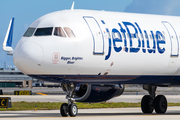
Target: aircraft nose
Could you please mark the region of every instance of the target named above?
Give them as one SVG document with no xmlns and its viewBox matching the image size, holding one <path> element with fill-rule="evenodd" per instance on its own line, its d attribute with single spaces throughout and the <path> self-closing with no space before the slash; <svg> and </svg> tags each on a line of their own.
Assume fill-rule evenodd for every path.
<svg viewBox="0 0 180 120">
<path fill-rule="evenodd" d="M 43 59 L 43 50 L 41 46 L 36 43 L 32 42 L 25 42 L 21 45 L 18 45 L 15 49 L 14 51 L 13 58 L 14 63 L 19 70 L 26 74 L 29 74 L 38 73 L 38 69 L 41 67 Z"/>
</svg>

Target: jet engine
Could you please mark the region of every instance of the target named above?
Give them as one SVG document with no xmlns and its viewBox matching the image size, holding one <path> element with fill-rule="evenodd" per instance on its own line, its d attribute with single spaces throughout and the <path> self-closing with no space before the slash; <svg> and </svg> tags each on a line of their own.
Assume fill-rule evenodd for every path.
<svg viewBox="0 0 180 120">
<path fill-rule="evenodd" d="M 76 102 L 88 102 L 92 103 L 97 102 L 101 102 L 106 101 L 114 97 L 120 96 L 124 91 L 124 85 L 80 85 L 78 92 L 76 89 L 75 93 L 74 98 Z"/>
</svg>

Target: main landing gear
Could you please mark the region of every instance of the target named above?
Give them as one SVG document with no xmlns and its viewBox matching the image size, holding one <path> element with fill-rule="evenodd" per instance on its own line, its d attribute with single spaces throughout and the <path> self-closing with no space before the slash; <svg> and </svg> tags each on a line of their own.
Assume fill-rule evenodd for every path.
<svg viewBox="0 0 180 120">
<path fill-rule="evenodd" d="M 148 91 L 150 95 L 146 95 L 142 98 L 141 103 L 141 108 L 143 113 L 147 114 L 151 114 L 155 108 L 156 113 L 159 114 L 164 114 L 166 112 L 167 108 L 167 101 L 165 96 L 164 95 L 160 95 L 156 96 L 155 93 L 157 86 L 151 85 L 143 85 L 143 89 L 144 89 Z"/>
<path fill-rule="evenodd" d="M 72 97 L 73 97 L 73 94 L 75 89 L 75 85 L 73 84 L 62 84 L 63 91 L 64 90 L 66 93 L 66 99 L 68 99 L 68 105 L 67 103 L 63 103 L 60 108 L 60 110 L 61 116 L 66 117 L 69 115 L 69 116 L 74 117 L 76 116 L 78 112 L 78 108 L 77 108 L 76 104 L 73 103 L 74 101 Z"/>
</svg>

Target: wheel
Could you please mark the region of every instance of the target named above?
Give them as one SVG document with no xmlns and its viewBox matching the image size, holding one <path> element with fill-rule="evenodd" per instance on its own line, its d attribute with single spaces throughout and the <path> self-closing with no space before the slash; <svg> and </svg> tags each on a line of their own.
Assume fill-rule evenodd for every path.
<svg viewBox="0 0 180 120">
<path fill-rule="evenodd" d="M 76 116 L 78 112 L 78 108 L 77 108 L 76 104 L 70 104 L 68 108 L 69 112 L 69 114 L 71 117 L 75 117 Z"/>
<path fill-rule="evenodd" d="M 150 95 L 146 95 L 142 98 L 141 103 L 141 108 L 142 112 L 147 114 L 148 112 L 149 114 L 153 112 L 154 109 L 152 100 L 151 99 Z"/>
<path fill-rule="evenodd" d="M 63 103 L 60 108 L 60 110 L 61 116 L 66 117 L 68 116 L 68 104 L 67 103 Z"/>
<path fill-rule="evenodd" d="M 167 108 L 167 101 L 165 96 L 163 95 L 159 95 L 155 98 L 154 102 L 154 105 L 156 113 L 163 114 L 166 112 Z"/>
</svg>

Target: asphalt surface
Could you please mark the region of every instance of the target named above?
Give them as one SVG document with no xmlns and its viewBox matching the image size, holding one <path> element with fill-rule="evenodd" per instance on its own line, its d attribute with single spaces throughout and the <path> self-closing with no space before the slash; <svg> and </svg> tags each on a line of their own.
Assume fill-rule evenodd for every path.
<svg viewBox="0 0 180 120">
<path fill-rule="evenodd" d="M 61 117 L 59 110 L 50 110 L 32 111 L 1 111 L 0 114 L 0 119 L 3 120 L 33 120 L 76 120 L 118 120 L 179 120 L 180 116 L 180 107 L 169 107 L 169 108 L 166 114 L 161 115 L 155 114 L 157 113 L 149 114 L 144 114 L 142 113 L 140 108 L 116 108 L 98 109 L 79 109 L 78 111 L 78 115 L 75 117 Z"/>
<path fill-rule="evenodd" d="M 12 97 L 11 98 L 14 103 L 15 102 L 19 101 L 36 102 L 67 102 L 67 100 L 65 98 L 65 94 L 61 88 L 49 88 L 39 87 L 35 87 L 33 88 L 0 88 L 1 89 L 3 90 L 3 96 L 1 94 L 0 97 Z M 123 102 L 136 103 L 141 102 L 141 100 L 143 96 L 148 94 L 149 93 L 141 88 L 143 87 L 136 85 L 138 86 L 129 86 L 125 88 L 125 92 L 120 96 L 109 100 L 109 102 Z M 156 93 L 158 95 L 165 95 L 167 99 L 168 102 L 176 103 L 180 103 L 180 88 L 176 87 L 172 88 L 171 87 L 167 88 L 167 87 L 164 88 L 158 87 Z M 14 91 L 18 91 L 18 90 L 22 91 L 23 90 L 31 90 L 33 94 L 34 95 L 13 95 L 14 93 Z M 41 93 L 42 93 L 42 95 L 38 94 Z"/>
<path fill-rule="evenodd" d="M 0 97 L 11 97 L 11 101 L 14 102 L 20 101 L 35 102 L 67 102 L 66 96 L 64 95 L 0 95 Z M 122 102 L 133 103 L 137 103 L 141 102 L 141 100 L 143 96 L 144 95 L 121 95 L 121 96 L 111 99 L 108 101 L 106 102 Z M 180 95 L 166 95 L 167 101 L 170 103 L 180 103 Z"/>
<path fill-rule="evenodd" d="M 51 95 L 63 95 L 65 94 L 63 90 L 59 87 L 50 88 L 46 87 L 36 87 L 32 88 L 0 88 L 3 92 L 3 94 L 8 95 L 13 95 L 14 93 L 14 91 L 31 90 L 33 95 L 37 95 L 35 94 L 40 93 Z M 125 87 L 125 90 L 123 94 L 126 95 L 143 95 L 148 94 L 148 92 L 144 90 L 143 90 L 142 86 L 138 85 L 135 85 L 131 86 Z M 158 87 L 156 91 L 157 94 L 170 95 L 180 95 L 180 87 Z"/>
<path fill-rule="evenodd" d="M 55 88 L 54 86 L 54 88 L 40 87 L 35 87 L 33 88 L 0 88 L 0 90 L 2 90 L 4 95 L 14 95 L 14 91 L 32 91 L 32 94 L 35 95 L 38 93 L 41 93 L 55 95 L 64 95 L 65 94 L 61 88 L 59 87 Z"/>
<path fill-rule="evenodd" d="M 162 120 L 171 120 L 169 119 L 175 120 L 179 120 L 180 118 L 180 107 L 169 107 L 166 114 L 162 115 L 158 115 L 155 113 L 148 115 L 150 114 L 144 114 L 141 112 L 141 108 L 118 108 L 96 109 L 79 109 L 78 111 L 78 115 L 75 117 L 65 117 L 67 118 L 61 117 L 60 112 L 59 110 L 53 110 L 31 111 L 0 111 L 0 120 L 7 120 L 11 119 L 16 120 L 25 120 L 23 119 L 30 120 L 60 120 L 58 119 L 67 120 L 71 119 L 76 120 L 85 120 L 83 119 L 89 120 L 93 120 L 91 119 L 98 120 Z M 66 101 L 64 93 L 61 88 L 35 88 L 31 89 L 27 88 L 26 89 L 16 88 L 17 89 L 11 88 L 3 88 L 4 93 L 9 93 L 12 95 L 0 95 L 0 97 L 11 97 L 13 103 L 14 102 L 18 101 L 37 102 L 68 102 Z M 141 87 L 128 87 L 124 93 L 120 96 L 112 99 L 106 102 L 129 102 L 136 103 L 141 102 L 143 95 L 148 94 L 146 90 L 145 92 Z M 179 103 L 180 101 L 180 89 L 178 88 L 158 88 L 156 93 L 158 94 L 156 95 L 162 94 L 166 95 L 166 97 L 168 102 Z M 13 95 L 14 91 L 15 90 L 31 90 L 33 91 L 33 95 Z M 43 93 L 43 95 L 39 95 L 35 93 Z"/>
</svg>

